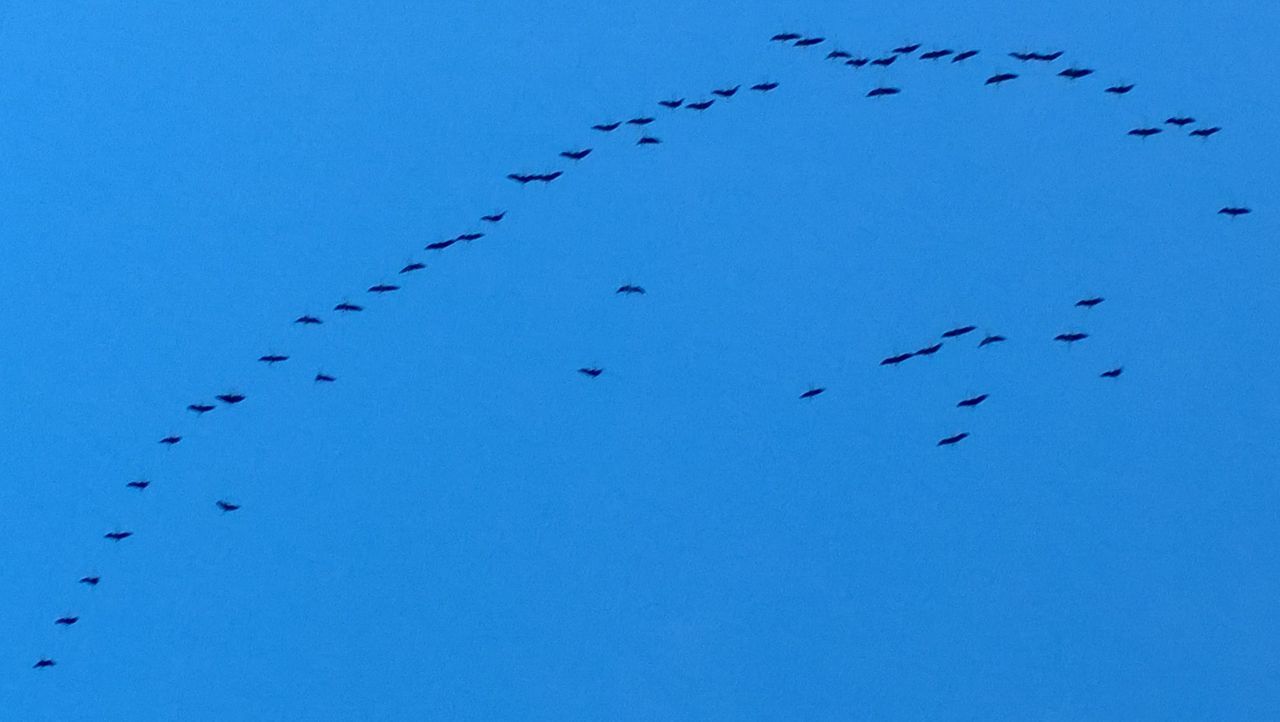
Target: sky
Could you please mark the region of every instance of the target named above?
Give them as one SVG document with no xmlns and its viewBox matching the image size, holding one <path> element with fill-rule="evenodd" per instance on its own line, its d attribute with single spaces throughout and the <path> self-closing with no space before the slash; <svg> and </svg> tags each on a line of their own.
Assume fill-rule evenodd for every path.
<svg viewBox="0 0 1280 722">
<path fill-rule="evenodd" d="M 386 719 L 819 719 L 1273 719 L 1280 715 L 1278 506 L 1280 260 L 1274 179 L 1280 88 L 1266 75 L 1280 8 L 1253 2 L 785 3 L 435 2 L 8 3 L 0 13 L 0 288 L 0 460 L 0 710 L 21 720 Z M 822 59 L 832 47 L 875 56 L 905 42 L 983 52 L 962 65 L 906 59 L 887 69 L 851 69 Z M 656 100 L 775 80 L 772 94 L 742 92 L 702 113 L 658 108 Z M 1225 128 L 1205 143 L 1172 131 L 1142 141 L 1125 133 L 1173 114 Z M 967 323 L 979 330 L 894 369 L 877 363 Z M 598 134 L 589 125 L 648 114 L 661 145 L 636 147 L 636 129 Z M 184 408 L 234 388 L 248 399 L 197 418 Z M 781 30 L 828 37 L 810 51 L 767 42 Z M 1065 49 L 1054 65 L 1022 66 L 1006 52 Z M 485 238 L 428 256 L 424 244 L 481 229 Z M 563 178 L 521 188 L 504 175 L 557 169 Z M 1076 82 L 1053 75 L 1068 63 L 1098 70 Z M 347 298 L 367 311 L 339 318 L 330 308 Z M 405 288 L 377 299 L 363 289 L 383 281 Z M 1023 76 L 997 89 L 982 80 L 1006 70 Z M 1070 348 L 1051 339 L 1066 330 L 1090 334 Z M 903 88 L 892 98 L 863 98 L 881 83 Z M 1224 204 L 1253 207 L 1243 219 L 1218 216 Z M 1137 84 L 1125 98 L 1101 92 L 1117 81 Z M 975 410 L 954 403 L 982 392 L 991 397 Z M 645 296 L 614 295 L 624 282 L 646 287 Z M 272 368 L 254 361 L 268 352 L 291 356 Z M 395 272 L 412 259 L 429 267 L 405 278 Z M 303 312 L 323 317 L 323 326 L 293 326 Z M 118 545 L 101 538 L 112 529 L 136 532 Z M 501 210 L 502 223 L 481 228 L 478 216 Z M 556 153 L 594 147 L 578 164 Z M 1010 340 L 977 349 L 987 332 Z"/>
</svg>

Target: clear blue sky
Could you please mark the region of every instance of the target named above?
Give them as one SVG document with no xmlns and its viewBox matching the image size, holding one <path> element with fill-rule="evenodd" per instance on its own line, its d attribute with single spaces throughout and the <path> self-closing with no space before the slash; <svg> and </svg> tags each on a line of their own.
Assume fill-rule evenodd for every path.
<svg viewBox="0 0 1280 722">
<path fill-rule="evenodd" d="M 1273 719 L 1280 715 L 1277 642 L 1280 294 L 1275 179 L 1280 90 L 1270 72 L 1280 8 L 1254 1 L 808 4 L 446 2 L 423 3 L 9 3 L 0 14 L 0 332 L 0 529 L 0 716 L 16 720 L 387 719 Z M 852 70 L 765 40 L 782 29 L 825 35 L 857 53 L 877 54 L 905 41 L 984 52 L 964 65 L 906 60 L 887 70 Z M 1011 341 L 979 352 L 974 337 L 892 370 L 875 364 L 969 322 Z M 783 84 L 770 96 L 744 92 L 702 114 L 662 111 L 655 100 L 769 79 Z M 1184 113 L 1227 129 L 1207 143 L 1173 132 L 1140 142 L 1125 131 Z M 426 259 L 422 245 L 477 228 L 477 217 L 504 208 L 509 217 L 482 240 Z M 633 129 L 602 137 L 588 125 L 644 113 L 663 145 L 637 148 Z M 363 293 L 414 257 L 431 265 L 386 299 Z M 234 387 L 250 398 L 196 420 L 183 407 Z M 516 187 L 506 172 L 567 169 L 550 187 Z M 1066 49 L 1055 66 L 1020 66 L 1005 51 Z M 335 319 L 329 308 L 345 296 L 369 306 L 361 316 Z M 1074 84 L 1052 75 L 1070 61 L 1100 71 Z M 893 99 L 862 98 L 881 78 L 905 90 Z M 597 152 L 570 168 L 555 153 L 586 145 Z M 1070 351 L 1050 339 L 1069 329 L 1092 334 Z M 1025 76 L 996 90 L 981 81 L 1007 69 Z M 1225 203 L 1253 206 L 1247 219 L 1215 215 Z M 253 362 L 269 350 L 294 357 L 273 369 Z M 307 311 L 329 323 L 304 330 L 288 322 Z M 954 409 L 960 397 L 991 393 L 980 409 Z M 647 287 L 645 298 L 612 295 L 626 281 Z M 1138 84 L 1122 99 L 1100 92 L 1119 80 Z M 961 430 L 973 437 L 943 450 L 934 441 Z M 100 537 L 115 527 L 137 532 L 116 546 Z M 1108 299 L 1088 313 L 1071 305 L 1088 294 Z M 811 383 L 830 390 L 807 403 L 796 399 Z M 172 432 L 187 439 L 167 452 L 155 440 Z M 244 504 L 234 515 L 215 511 L 218 497 Z M 154 481 L 141 495 L 123 487 L 139 475 Z M 573 372 L 584 364 L 607 369 L 596 381 Z M 74 629 L 54 629 L 53 618 L 81 614 Z M 310 381 L 319 368 L 340 377 L 328 387 Z M 97 590 L 74 583 L 88 572 L 104 577 Z M 42 654 L 60 666 L 31 671 Z"/>
</svg>

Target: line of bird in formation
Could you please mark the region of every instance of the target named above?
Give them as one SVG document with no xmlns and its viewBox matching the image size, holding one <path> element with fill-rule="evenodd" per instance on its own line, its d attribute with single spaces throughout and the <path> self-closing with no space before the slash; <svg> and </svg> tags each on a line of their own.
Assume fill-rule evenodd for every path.
<svg viewBox="0 0 1280 722">
<path fill-rule="evenodd" d="M 864 66 L 888 67 L 920 50 L 923 45 L 914 43 L 898 46 L 882 57 L 857 57 L 843 50 L 831 50 L 825 58 L 857 69 Z M 940 340 L 915 351 L 895 354 L 881 359 L 880 366 L 895 367 L 913 358 L 927 358 L 939 353 L 945 342 L 965 337 L 977 330 L 977 325 L 965 325 L 942 332 Z M 687 109 L 703 113 L 719 100 L 733 99 L 742 89 L 742 85 L 711 89 L 709 96 L 691 102 L 685 98 L 672 98 L 658 101 L 658 105 L 668 110 Z M 649 133 L 648 127 L 658 119 L 649 115 L 594 124 L 590 129 L 609 134 L 629 125 L 642 132 L 635 144 L 647 146 L 662 144 L 661 139 Z M 947 58 L 958 64 L 976 56 L 981 51 L 940 48 L 919 53 L 918 60 L 935 61 Z M 532 183 L 549 184 L 564 175 L 562 169 L 539 173 L 511 173 L 506 177 L 522 186 Z M 483 238 L 486 233 L 472 230 L 425 246 L 426 251 L 441 251 L 459 243 L 469 243 Z M 770 41 L 805 48 L 825 43 L 824 37 L 807 37 L 794 33 L 778 33 Z M 1045 52 L 1011 52 L 1009 56 L 1023 62 L 1052 63 L 1064 55 L 1063 51 Z M 246 401 L 246 394 L 231 391 L 212 397 L 228 408 Z M 366 288 L 369 294 L 380 296 L 402 290 L 398 283 L 380 282 Z M 1095 74 L 1092 68 L 1068 67 L 1057 74 L 1072 81 Z M 594 153 L 591 147 L 562 151 L 558 156 L 576 163 Z M 1087 333 L 1072 331 L 1058 334 L 1053 340 L 1070 346 L 1089 337 Z M 630 283 L 615 288 L 616 296 L 645 296 L 646 288 Z M 365 311 L 362 305 L 345 300 L 332 307 L 334 312 L 345 315 Z M 952 446 L 971 436 L 969 432 L 962 431 L 937 440 L 937 447 Z M 270 353 L 260 356 L 256 361 L 272 366 L 291 360 L 288 354 Z M 198 402 L 187 405 L 187 410 L 200 417 L 216 409 L 216 403 Z M 325 320 L 313 314 L 303 314 L 292 321 L 296 326 L 321 326 Z M 991 397 L 984 393 L 959 400 L 957 408 L 975 408 Z M 1219 126 L 1192 128 L 1190 136 L 1207 139 L 1223 130 Z M 750 91 L 767 94 L 781 86 L 774 80 L 748 85 Z M 999 85 L 1019 77 L 1016 73 L 1005 72 L 989 76 L 985 85 Z M 899 87 L 881 86 L 868 91 L 867 97 L 891 96 L 902 92 Z M 506 210 L 480 216 L 480 222 L 490 227 L 505 220 Z M 134 535 L 130 530 L 113 530 L 103 535 L 105 539 L 118 543 Z M 999 334 L 985 334 L 976 345 L 981 348 L 1008 341 Z M 1197 122 L 1190 116 L 1170 116 L 1165 124 L 1182 128 Z M 398 276 L 425 270 L 427 264 L 413 260 L 399 269 Z M 1233 217 L 1251 213 L 1249 207 L 1229 206 L 1219 209 L 1220 214 Z M 55 626 L 70 627 L 80 622 L 80 616 L 68 614 L 54 619 Z M 214 506 L 224 514 L 239 510 L 241 505 L 219 498 Z M 1134 83 L 1106 87 L 1105 92 L 1125 96 L 1136 88 Z M 1104 302 L 1102 296 L 1078 300 L 1074 306 L 1088 310 Z M 605 369 L 587 365 L 576 370 L 585 377 L 598 378 Z M 183 435 L 169 434 L 158 440 L 161 445 L 172 447 L 183 441 Z M 1135 128 L 1128 134 L 1147 138 L 1161 132 L 1160 128 Z M 100 585 L 102 576 L 94 574 L 81 577 L 78 582 L 91 588 Z M 800 399 L 812 399 L 826 392 L 826 387 L 813 387 L 801 393 Z M 141 479 L 128 482 L 125 487 L 141 492 L 152 484 L 149 480 Z M 316 384 L 337 382 L 336 376 L 320 371 L 312 378 Z M 56 660 L 44 655 L 32 666 L 37 669 L 56 666 Z M 1124 372 L 1121 366 L 1100 372 L 1102 378 L 1116 379 Z"/>
</svg>

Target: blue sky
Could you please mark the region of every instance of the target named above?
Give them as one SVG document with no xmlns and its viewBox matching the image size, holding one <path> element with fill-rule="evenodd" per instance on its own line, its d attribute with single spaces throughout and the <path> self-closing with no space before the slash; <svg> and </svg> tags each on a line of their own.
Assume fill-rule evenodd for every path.
<svg viewBox="0 0 1280 722">
<path fill-rule="evenodd" d="M 1265 72 L 1280 9 L 1252 2 L 967 4 L 940 0 L 897 7 L 774 4 L 428 3 L 9 4 L 0 16 L 1 285 L 0 398 L 0 523 L 6 531 L 0 609 L 0 708 L 14 719 L 1260 719 L 1280 716 L 1276 623 L 1280 377 L 1273 373 L 1280 292 L 1273 180 L 1280 91 Z M 964 65 L 906 60 L 879 72 L 823 63 L 831 44 L 872 55 L 911 40 L 984 52 Z M 1011 339 L 980 352 L 973 337 L 891 370 L 876 363 L 966 323 Z M 767 79 L 782 83 L 772 95 L 742 93 L 699 116 L 654 102 Z M 1206 143 L 1171 132 L 1140 142 L 1124 132 L 1181 113 L 1227 129 Z M 590 124 L 652 113 L 662 146 L 636 147 L 631 129 L 602 137 Z M 385 299 L 363 293 L 413 258 L 430 266 Z M 195 419 L 183 407 L 234 387 L 249 400 Z M 1025 67 L 1003 54 L 1027 48 L 1068 51 L 1055 66 Z M 832 38 L 809 52 L 766 43 L 782 29 Z M 560 168 L 567 173 L 549 187 L 517 187 L 502 176 Z M 429 258 L 421 246 L 472 229 L 491 234 Z M 1075 84 L 1052 74 L 1069 62 L 1099 69 Z M 1066 329 L 1092 334 L 1069 351 L 1050 339 Z M 328 309 L 348 297 L 369 310 L 338 319 Z M 556 162 L 561 149 L 595 147 L 579 165 Z M 904 88 L 895 98 L 863 99 L 881 81 Z M 1024 76 L 996 90 L 981 81 L 1002 70 Z M 1227 203 L 1254 207 L 1246 219 L 1215 215 Z M 506 208 L 501 226 L 480 230 L 477 217 Z M 272 369 L 253 362 L 268 351 L 293 357 Z M 620 283 L 645 285 L 646 297 L 615 297 Z M 302 312 L 326 318 L 317 329 L 290 326 Z M 1121 99 L 1100 90 L 1122 80 L 1138 87 Z M 962 430 L 973 437 L 945 450 L 935 440 Z M 137 535 L 115 546 L 100 537 L 115 527 Z M 992 397 L 976 410 L 953 405 L 978 392 Z M 1090 294 L 1108 299 L 1090 312 L 1071 305 Z M 139 495 L 123 485 L 143 475 L 154 485 Z M 51 620 L 70 612 L 83 621 L 62 631 Z M 170 451 L 155 442 L 171 432 L 187 438 Z M 586 364 L 607 369 L 594 381 L 573 372 Z M 54 670 L 28 669 L 43 654 L 60 661 Z M 104 577 L 97 590 L 74 583 L 88 572 Z M 806 403 L 796 397 L 813 384 L 829 391 Z M 245 508 L 219 515 L 219 497 Z M 317 369 L 340 379 L 317 388 Z"/>
</svg>

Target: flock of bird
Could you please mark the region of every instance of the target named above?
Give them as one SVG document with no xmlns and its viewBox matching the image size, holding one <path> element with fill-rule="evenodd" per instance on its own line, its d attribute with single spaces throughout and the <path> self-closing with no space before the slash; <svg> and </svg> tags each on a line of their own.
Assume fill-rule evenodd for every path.
<svg viewBox="0 0 1280 722">
<path fill-rule="evenodd" d="M 978 55 L 980 50 L 940 48 L 921 51 L 922 43 L 901 44 L 880 57 L 860 56 L 836 48 L 825 55 L 826 61 L 838 61 L 853 69 L 869 66 L 887 68 L 898 62 L 920 61 L 935 62 L 949 58 L 949 63 L 961 63 Z M 971 336 L 979 327 L 966 324 L 943 332 L 937 340 L 915 351 L 892 354 L 879 361 L 880 366 L 894 367 L 913 359 L 933 357 L 945 345 Z M 744 86 L 718 87 L 699 99 L 671 98 L 656 103 L 668 111 L 686 109 L 703 113 L 716 103 L 734 98 Z M 636 145 L 653 146 L 663 142 L 647 129 L 658 119 L 649 115 L 597 123 L 590 129 L 608 135 L 627 125 L 640 130 Z M 234 407 L 248 399 L 244 393 L 229 391 L 213 395 L 214 402 L 199 401 L 189 404 L 186 409 L 200 417 L 221 407 Z M 770 41 L 803 49 L 825 44 L 826 38 L 787 32 L 774 35 Z M 536 173 L 512 172 L 506 177 L 522 186 L 532 183 L 549 184 L 564 175 L 564 169 Z M 472 229 L 455 236 L 426 244 L 424 251 L 442 251 L 458 243 L 469 243 L 485 237 L 486 233 Z M 1064 55 L 1063 51 L 1041 52 L 1009 52 L 1008 57 L 1023 63 L 1054 63 Z M 1072 65 L 1056 74 L 1074 83 L 1093 75 L 1096 70 Z M 1086 332 L 1068 331 L 1055 335 L 1052 340 L 1069 346 L 1089 338 Z M 1189 129 L 1189 136 L 1205 140 L 1222 131 L 1220 126 L 1204 125 Z M 590 147 L 562 151 L 559 156 L 576 164 L 594 153 Z M 894 96 L 903 91 L 898 86 L 878 85 L 865 94 L 870 98 Z M 344 299 L 333 307 L 333 312 L 344 315 L 363 312 L 364 306 Z M 367 287 L 367 293 L 378 296 L 402 290 L 399 284 L 384 282 Z M 937 447 L 953 446 L 970 437 L 970 432 L 962 430 L 937 440 Z M 1000 72 L 987 78 L 984 85 L 998 86 L 1021 77 L 1015 72 Z M 960 399 L 955 405 L 960 408 L 976 408 L 991 398 L 984 393 Z M 1198 122 L 1191 116 L 1171 116 L 1164 124 L 1182 130 Z M 290 361 L 288 354 L 270 353 L 258 357 L 256 361 L 272 366 Z M 630 283 L 615 288 L 616 295 L 645 296 L 646 288 Z M 479 217 L 484 227 L 492 227 L 506 219 L 506 211 L 496 211 Z M 322 326 L 325 319 L 306 313 L 292 320 L 298 326 Z M 975 345 L 980 349 L 1008 341 L 1003 335 L 987 333 Z M 116 529 L 103 534 L 106 540 L 116 544 L 133 536 L 133 531 Z M 780 84 L 773 80 L 747 86 L 749 91 L 764 94 L 776 90 Z M 1164 132 L 1161 127 L 1144 127 L 1128 130 L 1129 135 L 1145 138 Z M 55 626 L 67 628 L 80 623 L 79 615 L 65 614 L 54 619 Z M 1107 94 L 1126 95 L 1135 90 L 1135 84 L 1116 84 L 1103 89 Z M 1250 207 L 1226 206 L 1217 212 L 1233 218 L 1251 213 Z M 240 510 L 240 505 L 224 499 L 216 499 L 213 506 L 224 514 Z M 1104 302 L 1102 296 L 1079 299 L 1074 306 L 1087 311 Z M 398 269 L 401 276 L 426 269 L 426 264 L 415 260 Z M 606 369 L 585 365 L 576 372 L 593 379 L 602 375 Z M 128 481 L 126 488 L 144 493 L 152 483 L 147 479 Z M 158 440 L 161 445 L 173 447 L 183 442 L 183 435 L 169 434 Z M 32 666 L 37 669 L 55 667 L 58 662 L 51 656 L 41 656 Z M 92 588 L 103 582 L 97 573 L 78 578 L 79 583 Z M 826 387 L 813 387 L 800 394 L 800 399 L 812 399 L 826 392 Z M 314 374 L 315 383 L 335 383 L 338 377 L 322 372 Z M 1113 380 L 1123 373 L 1123 366 L 1104 370 L 1098 375 Z"/>
</svg>

